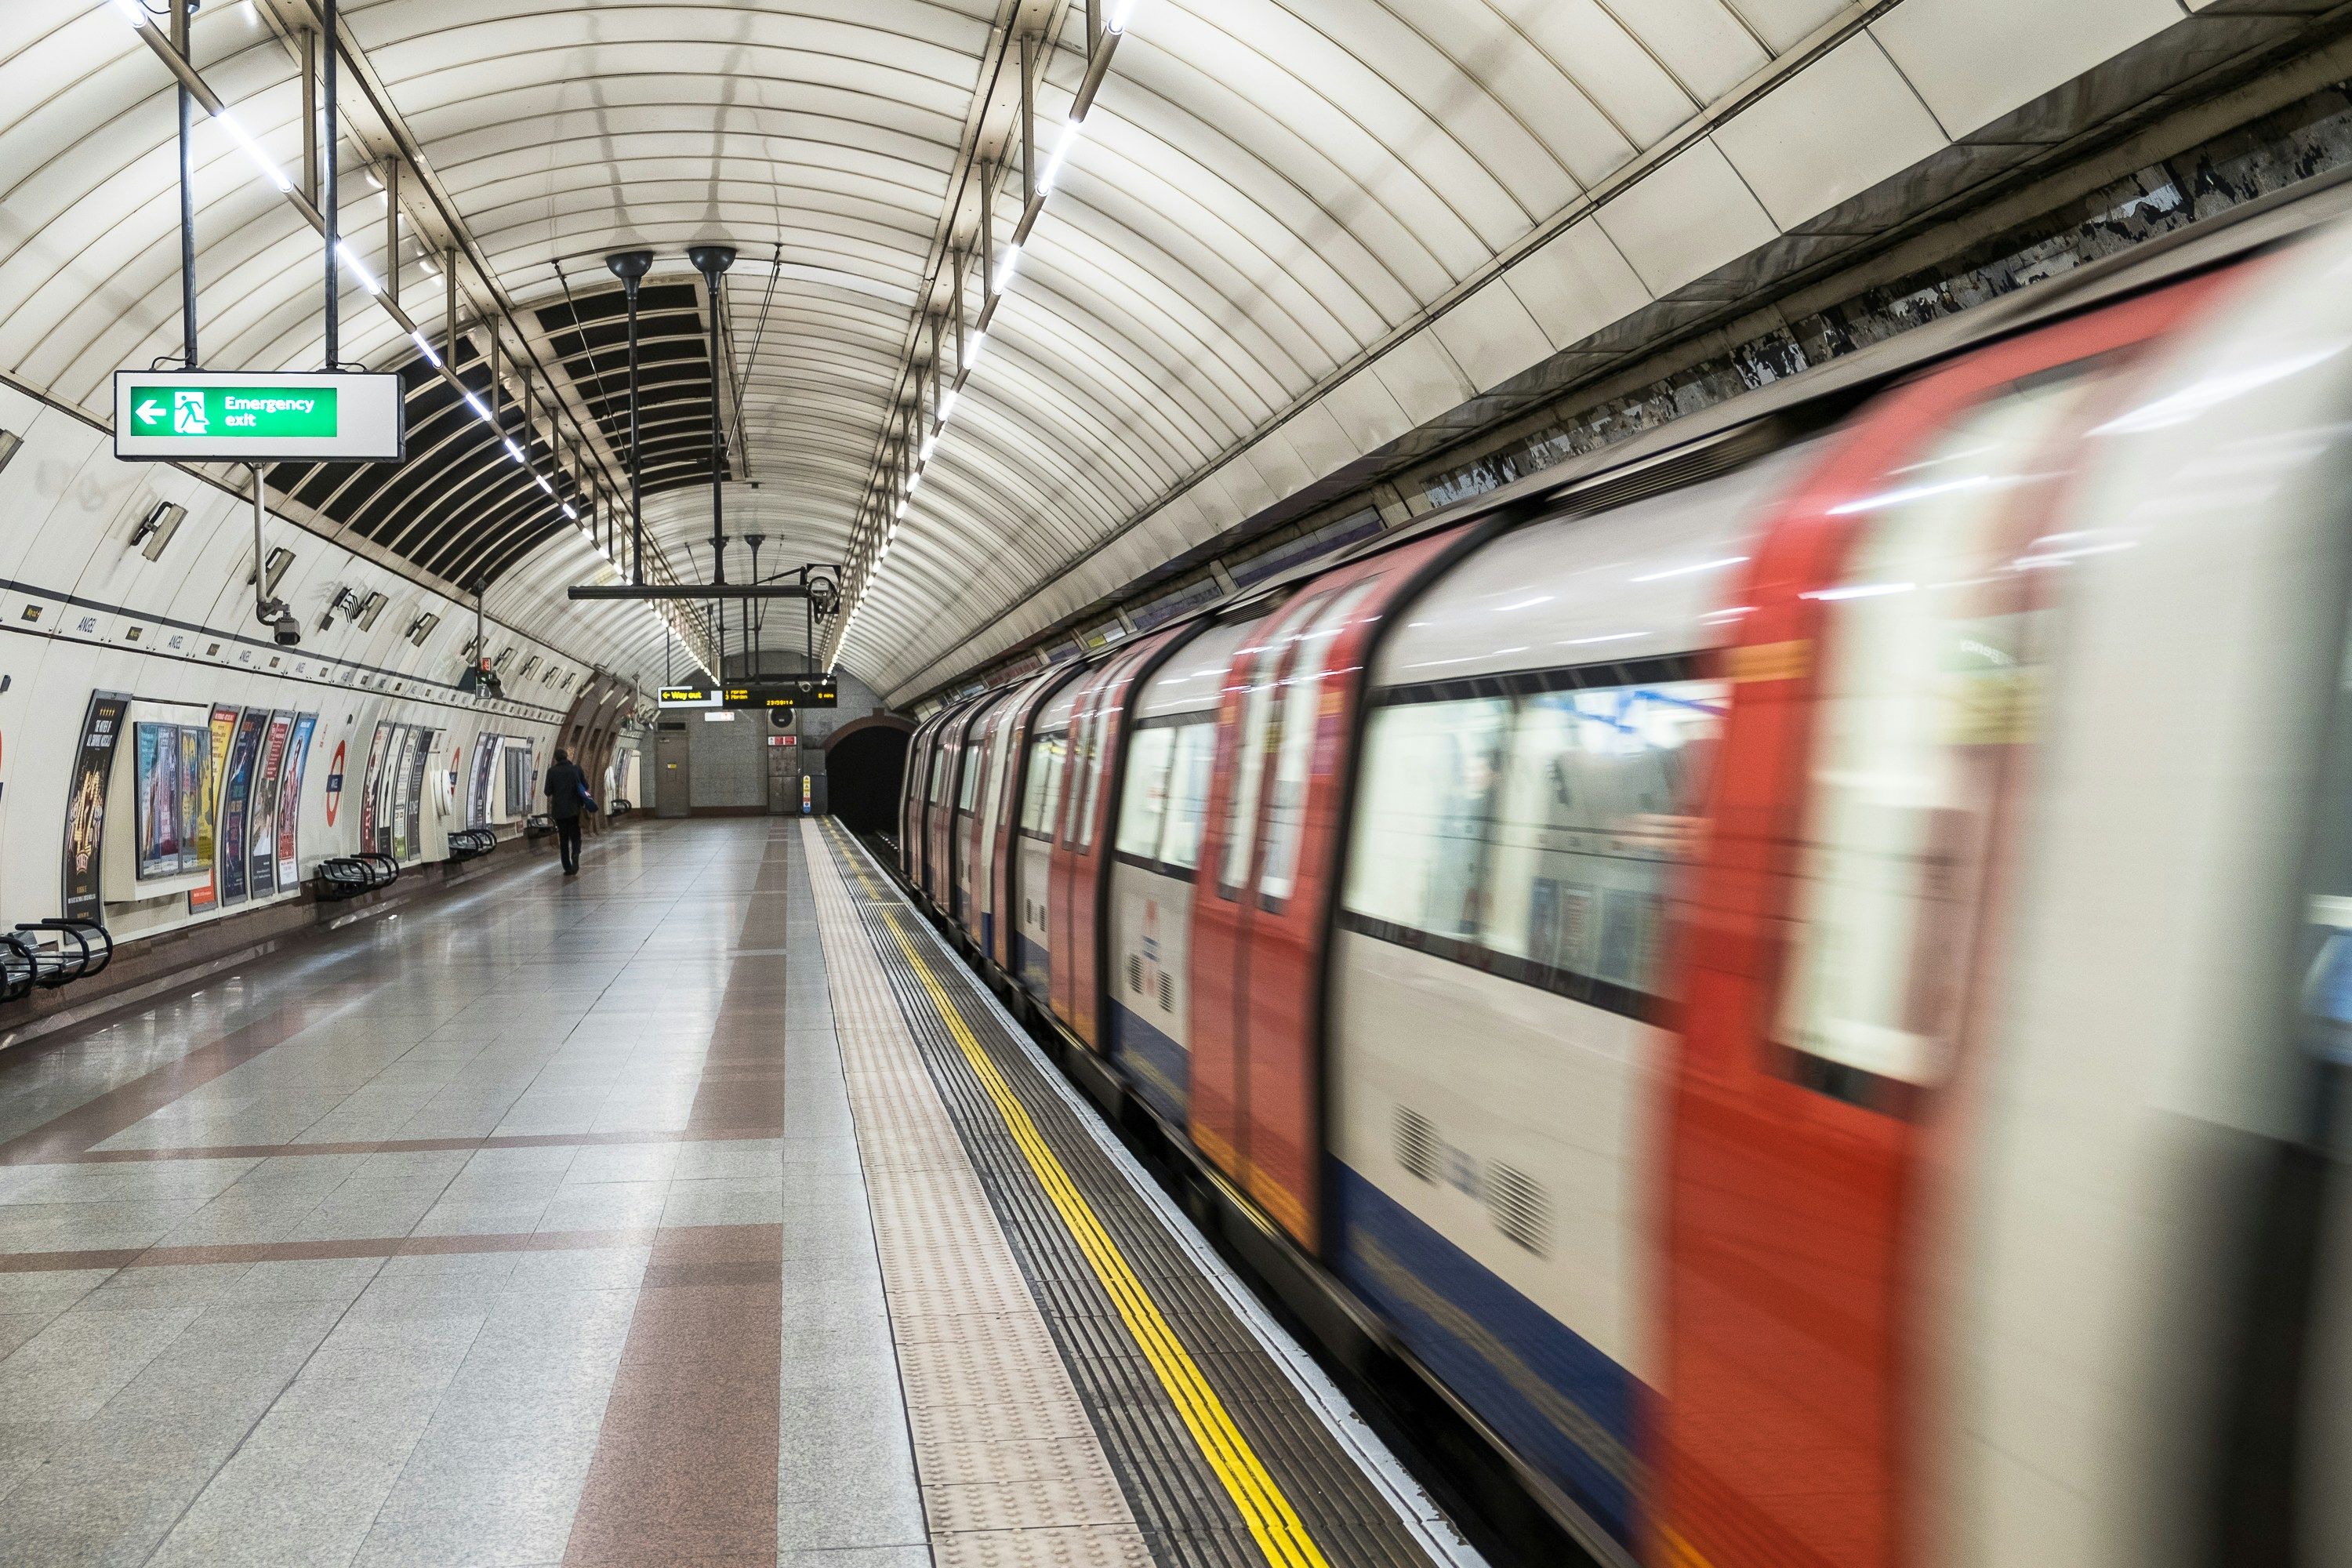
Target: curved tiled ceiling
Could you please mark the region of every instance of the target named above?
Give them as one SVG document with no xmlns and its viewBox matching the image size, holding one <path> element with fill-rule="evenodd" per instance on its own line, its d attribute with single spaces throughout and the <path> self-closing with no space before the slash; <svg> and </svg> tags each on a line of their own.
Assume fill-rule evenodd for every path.
<svg viewBox="0 0 2352 1568">
<path fill-rule="evenodd" d="M 1012 159 L 1023 36 L 1035 44 L 1037 121 L 1054 136 L 1086 74 L 1086 7 L 1041 0 L 795 0 L 778 5 L 640 0 L 345 0 L 347 231 L 356 254 L 380 269 L 382 204 L 357 175 L 371 160 L 406 156 L 404 300 L 444 346 L 440 281 L 418 266 L 419 247 L 466 251 L 467 321 L 496 299 L 539 377 L 536 468 L 559 476 L 553 497 L 497 463 L 497 441 L 448 387 L 416 369 L 412 475 L 287 474 L 294 499 L 439 575 L 491 574 L 493 598 L 543 617 L 603 561 L 555 508 L 571 498 L 604 529 L 623 461 L 612 250 L 649 247 L 647 526 L 680 577 L 709 572 L 708 302 L 682 252 L 696 240 L 738 247 L 720 306 L 729 533 L 764 536 L 763 571 L 812 559 L 858 564 L 841 664 L 893 692 L 984 658 L 1098 577 L 1173 556 L 1219 520 L 1280 496 L 1948 145 L 1953 138 L 2183 15 L 2180 0 L 2071 0 L 2062 26 L 2034 0 L 1137 0 L 1130 21 L 889 554 L 871 569 L 877 477 L 891 466 L 929 340 L 921 330 L 982 223 L 974 174 Z M 12 7 L 0 21 L 0 369 L 43 395 L 103 416 L 108 374 L 177 343 L 172 79 L 112 3 Z M 272 369 L 320 357 L 318 239 L 215 124 L 197 129 L 200 269 L 208 363 Z M 289 37 L 313 16 L 312 0 L 215 0 L 194 23 L 194 64 L 279 163 L 300 161 L 300 80 Z M 631 673 L 659 660 L 667 632 L 642 606 L 565 607 L 589 657 Z M 407 336 L 354 290 L 345 300 L 344 357 L 389 368 L 417 360 Z M 987 206 L 1000 250 L 1024 210 L 1017 173 Z M 808 631 L 793 605 L 767 617 L 770 646 L 796 647 Z M 1748 111 L 1794 82 L 1820 89 L 1779 117 Z M 460 374 L 488 396 L 479 355 L 461 350 Z M 1748 142 L 1722 133 L 1727 105 L 1747 112 Z"/>
</svg>

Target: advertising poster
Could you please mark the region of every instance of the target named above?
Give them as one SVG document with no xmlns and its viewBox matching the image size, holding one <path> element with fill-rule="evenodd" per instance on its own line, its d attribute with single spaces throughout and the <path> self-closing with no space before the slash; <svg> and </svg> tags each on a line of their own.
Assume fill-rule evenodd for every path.
<svg viewBox="0 0 2352 1568">
<path fill-rule="evenodd" d="M 178 726 L 177 731 L 179 744 L 179 790 L 182 812 L 177 869 L 184 875 L 206 868 L 199 847 L 199 832 L 208 844 L 211 831 L 202 821 L 205 802 L 209 731 L 193 726 Z"/>
<path fill-rule="evenodd" d="M 422 857 L 425 853 L 423 828 L 423 806 L 425 792 L 433 771 L 434 754 L 437 742 L 437 731 L 419 727 L 413 734 L 414 767 L 404 799 L 404 824 L 409 856 Z"/>
<path fill-rule="evenodd" d="M 414 727 L 404 726 L 396 731 L 394 742 L 397 752 L 397 766 L 388 770 L 394 781 L 385 804 L 383 834 L 389 840 L 387 850 L 395 859 L 404 861 L 412 856 L 410 834 L 411 817 L 406 805 L 415 784 L 418 756 Z"/>
<path fill-rule="evenodd" d="M 305 712 L 297 718 L 289 746 L 278 802 L 277 847 L 278 885 L 282 890 L 299 883 L 299 822 L 307 755 L 319 715 Z"/>
<path fill-rule="evenodd" d="M 130 699 L 119 693 L 93 692 L 86 712 L 70 781 L 62 853 L 63 914 L 71 918 L 100 919 L 103 908 L 100 877 L 108 776 Z"/>
<path fill-rule="evenodd" d="M 198 868 L 213 873 L 206 886 L 188 894 L 190 913 L 202 912 L 217 907 L 219 888 L 216 851 L 224 779 L 228 763 L 239 710 L 236 705 L 215 705 L 210 714 L 208 742 L 195 838 Z"/>
<path fill-rule="evenodd" d="M 175 725 L 142 722 L 133 726 L 136 794 L 136 877 L 144 879 L 177 875 L 181 849 L 179 811 L 179 731 Z"/>
<path fill-rule="evenodd" d="M 376 725 L 371 742 L 361 793 L 360 847 L 362 853 L 380 852 L 376 835 L 377 809 L 383 755 L 392 726 L 381 721 Z"/>
<path fill-rule="evenodd" d="M 530 787 L 530 755 L 527 747 L 520 742 L 511 742 L 504 747 L 506 809 L 509 817 L 525 817 L 530 813 L 532 805 Z"/>
<path fill-rule="evenodd" d="M 270 716 L 248 812 L 249 883 L 252 896 L 258 899 L 277 892 L 276 819 L 278 801 L 292 716 L 281 710 Z"/>
<path fill-rule="evenodd" d="M 224 787 L 217 837 L 221 847 L 217 858 L 220 904 L 225 908 L 245 902 L 247 893 L 248 812 L 268 714 L 262 710 L 246 710 L 240 715 L 236 729 Z"/>
<path fill-rule="evenodd" d="M 489 825 L 491 816 L 491 789 L 493 771 L 500 750 L 500 738 L 495 735 L 484 734 L 477 738 L 471 791 L 468 799 L 467 819 L 469 826 L 485 826 Z"/>
</svg>

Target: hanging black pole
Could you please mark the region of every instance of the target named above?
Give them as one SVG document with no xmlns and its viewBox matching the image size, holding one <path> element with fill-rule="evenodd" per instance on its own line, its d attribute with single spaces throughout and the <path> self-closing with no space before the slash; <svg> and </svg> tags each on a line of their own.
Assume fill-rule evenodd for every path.
<svg viewBox="0 0 2352 1568">
<path fill-rule="evenodd" d="M 732 247 L 703 245 L 688 247 L 688 260 L 705 279 L 709 310 L 709 360 L 712 384 L 710 401 L 713 585 L 725 585 L 723 502 L 724 447 L 722 365 L 720 351 L 719 279 L 736 258 Z M 719 668 L 711 674 L 723 685 L 726 679 L 726 637 L 725 600 L 717 603 L 719 642 L 716 658 Z"/>
<path fill-rule="evenodd" d="M 339 41 L 337 0 L 322 0 L 322 111 L 324 121 L 320 141 L 323 194 L 321 210 L 324 225 L 325 276 L 324 318 L 325 367 L 333 371 L 340 364 L 340 234 L 337 109 Z"/>
<path fill-rule="evenodd" d="M 184 358 L 189 370 L 199 366 L 195 267 L 194 215 L 192 177 L 192 94 L 184 83 L 178 89 L 178 145 L 181 220 L 182 300 L 184 321 Z M 172 43 L 184 59 L 189 52 L 190 16 L 196 0 L 172 0 Z"/>
<path fill-rule="evenodd" d="M 640 479 L 641 459 L 639 348 L 639 285 L 654 260 L 650 249 L 615 253 L 605 258 L 608 268 L 624 282 L 627 313 L 627 370 L 629 427 L 630 501 L 632 519 L 632 579 L 638 585 L 644 584 L 644 536 Z"/>
<path fill-rule="evenodd" d="M 714 245 L 690 246 L 688 259 L 705 279 L 708 296 L 709 370 L 712 382 L 710 409 L 713 565 L 713 584 L 724 584 L 723 477 L 725 459 L 723 416 L 723 367 L 720 350 L 719 278 L 732 265 L 736 253 L 732 247 Z"/>
</svg>

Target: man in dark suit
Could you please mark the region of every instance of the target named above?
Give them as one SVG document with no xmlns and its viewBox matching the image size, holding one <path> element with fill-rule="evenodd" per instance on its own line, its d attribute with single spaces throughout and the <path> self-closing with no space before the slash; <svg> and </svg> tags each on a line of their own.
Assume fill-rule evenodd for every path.
<svg viewBox="0 0 2352 1568">
<path fill-rule="evenodd" d="M 563 876 L 578 873 L 583 812 L 594 809 L 584 774 L 563 749 L 556 749 L 547 776 L 545 788 L 550 803 L 550 815 L 557 832 Z"/>
</svg>

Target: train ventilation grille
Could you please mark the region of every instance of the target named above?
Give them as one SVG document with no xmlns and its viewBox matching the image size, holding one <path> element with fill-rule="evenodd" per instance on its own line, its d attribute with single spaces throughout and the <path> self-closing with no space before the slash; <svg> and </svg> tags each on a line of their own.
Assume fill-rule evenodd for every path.
<svg viewBox="0 0 2352 1568">
<path fill-rule="evenodd" d="M 1172 984 L 1170 976 L 1164 970 L 1159 976 L 1158 989 L 1160 1007 L 1164 1013 L 1172 1012 Z"/>
<path fill-rule="evenodd" d="M 1399 1163 L 1408 1173 L 1425 1183 L 1433 1183 L 1436 1176 L 1436 1136 L 1432 1123 L 1422 1114 L 1408 1108 L 1399 1107 L 1395 1118 L 1396 1153 Z"/>
<path fill-rule="evenodd" d="M 1549 1254 L 1550 1206 L 1544 1192 L 1533 1180 L 1512 1166 L 1496 1163 L 1488 1167 L 1484 1184 L 1489 1213 L 1498 1229 L 1509 1241 L 1539 1257 Z"/>
<path fill-rule="evenodd" d="M 1139 957 L 1130 954 L 1126 963 L 1128 985 L 1130 992 L 1139 994 L 1142 990 Z"/>
</svg>

